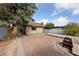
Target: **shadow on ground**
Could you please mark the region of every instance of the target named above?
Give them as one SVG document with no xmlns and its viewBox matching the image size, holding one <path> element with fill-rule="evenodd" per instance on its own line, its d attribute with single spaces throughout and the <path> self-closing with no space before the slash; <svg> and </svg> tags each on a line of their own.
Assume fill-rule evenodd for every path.
<svg viewBox="0 0 79 59">
<path fill-rule="evenodd" d="M 75 56 L 79 56 L 70 51 L 69 52 L 68 48 L 67 46 L 64 46 L 64 48 L 62 42 L 57 43 L 60 45 L 58 46 L 62 46 L 60 47 L 67 49 L 68 51 L 64 51 L 67 52 Z"/>
</svg>

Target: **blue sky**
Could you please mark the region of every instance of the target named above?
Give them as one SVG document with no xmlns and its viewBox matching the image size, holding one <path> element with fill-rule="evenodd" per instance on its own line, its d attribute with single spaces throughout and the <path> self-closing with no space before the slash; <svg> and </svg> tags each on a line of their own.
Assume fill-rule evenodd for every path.
<svg viewBox="0 0 79 59">
<path fill-rule="evenodd" d="M 40 3 L 36 4 L 36 5 L 38 9 L 37 12 L 33 15 L 33 19 L 35 19 L 35 22 L 41 23 L 42 22 L 45 24 L 49 22 L 51 22 L 55 24 L 55 26 L 63 26 L 69 23 L 70 22 L 74 22 L 79 23 L 79 4 L 76 3 L 76 4 L 71 3 L 73 4 L 63 3 Z"/>
</svg>

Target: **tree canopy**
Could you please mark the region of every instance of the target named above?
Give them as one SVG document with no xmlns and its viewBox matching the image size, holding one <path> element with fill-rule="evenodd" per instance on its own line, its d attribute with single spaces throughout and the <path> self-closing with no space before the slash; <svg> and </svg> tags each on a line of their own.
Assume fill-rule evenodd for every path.
<svg viewBox="0 0 79 59">
<path fill-rule="evenodd" d="M 71 35 L 74 36 L 79 34 L 79 24 L 75 23 L 70 23 L 66 25 L 64 29 L 64 33 L 67 35 Z"/>
<path fill-rule="evenodd" d="M 55 25 L 51 23 L 47 23 L 45 26 L 45 29 L 52 29 L 54 26 Z"/>
<path fill-rule="evenodd" d="M 33 3 L 2 3 L 4 4 L 0 4 L 0 21 L 2 21 L 6 22 L 10 24 L 16 24 L 21 25 L 25 24 L 31 19 L 32 19 L 33 14 L 35 13 L 37 9 L 35 4 Z"/>
</svg>

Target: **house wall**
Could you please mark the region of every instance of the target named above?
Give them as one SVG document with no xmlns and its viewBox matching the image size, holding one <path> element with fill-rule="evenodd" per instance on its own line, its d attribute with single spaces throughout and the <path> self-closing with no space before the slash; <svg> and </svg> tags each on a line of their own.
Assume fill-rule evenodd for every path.
<svg viewBox="0 0 79 59">
<path fill-rule="evenodd" d="M 36 27 L 36 30 L 32 30 L 31 26 L 27 26 L 29 27 L 26 27 L 26 34 L 31 34 L 42 33 L 43 32 L 43 28 L 39 27 Z"/>
<path fill-rule="evenodd" d="M 27 26 L 26 27 L 26 34 L 30 35 L 28 34 L 30 34 L 31 27 Z"/>
</svg>

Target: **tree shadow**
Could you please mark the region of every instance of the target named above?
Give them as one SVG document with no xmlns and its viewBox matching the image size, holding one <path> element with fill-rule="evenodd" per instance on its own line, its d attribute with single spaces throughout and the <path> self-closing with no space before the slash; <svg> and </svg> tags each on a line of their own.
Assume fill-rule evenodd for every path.
<svg viewBox="0 0 79 59">
<path fill-rule="evenodd" d="M 65 48 L 69 51 L 68 52 L 75 56 L 79 56 L 75 54 L 69 50 L 68 49 L 68 47 L 66 46 L 63 47 L 63 46 L 62 42 L 57 43 L 62 47 Z"/>
</svg>

